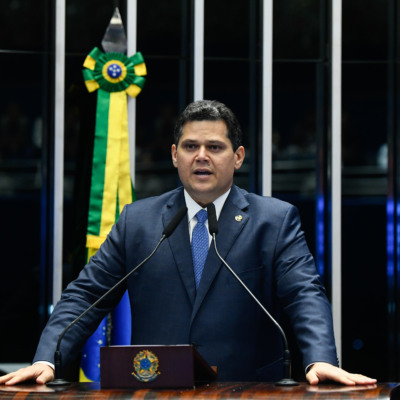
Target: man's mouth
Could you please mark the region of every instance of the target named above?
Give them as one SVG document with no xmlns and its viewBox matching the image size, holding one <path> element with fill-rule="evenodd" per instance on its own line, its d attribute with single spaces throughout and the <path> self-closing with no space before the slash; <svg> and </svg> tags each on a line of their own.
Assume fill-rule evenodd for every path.
<svg viewBox="0 0 400 400">
<path fill-rule="evenodd" d="M 202 176 L 211 175 L 211 172 L 207 170 L 197 170 L 193 173 L 196 175 Z"/>
</svg>

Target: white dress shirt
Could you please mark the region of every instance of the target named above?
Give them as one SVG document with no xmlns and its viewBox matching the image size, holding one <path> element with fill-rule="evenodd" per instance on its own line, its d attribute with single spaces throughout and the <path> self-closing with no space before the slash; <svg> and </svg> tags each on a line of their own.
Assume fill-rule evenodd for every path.
<svg viewBox="0 0 400 400">
<path fill-rule="evenodd" d="M 191 198 L 189 194 L 185 188 L 184 193 L 186 205 L 188 209 L 188 223 L 190 239 L 191 242 L 193 230 L 197 223 L 197 219 L 195 216 L 197 212 L 203 209 L 200 205 Z M 213 202 L 216 212 L 216 216 L 217 220 L 218 220 L 224 204 L 229 194 L 231 189 L 230 189 L 222 195 Z M 209 233 L 209 246 L 211 243 L 212 238 Z M 205 223 L 208 231 L 208 218 Z"/>
</svg>

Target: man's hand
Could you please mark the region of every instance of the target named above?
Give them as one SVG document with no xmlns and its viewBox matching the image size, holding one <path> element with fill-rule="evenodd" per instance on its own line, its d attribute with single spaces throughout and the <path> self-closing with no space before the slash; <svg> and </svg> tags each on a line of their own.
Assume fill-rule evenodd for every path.
<svg viewBox="0 0 400 400">
<path fill-rule="evenodd" d="M 19 370 L 0 377 L 0 384 L 10 385 L 14 385 L 28 380 L 35 380 L 39 384 L 44 384 L 54 379 L 54 373 L 53 369 L 49 366 L 45 364 L 38 363 L 25 368 L 19 369 Z"/>
<path fill-rule="evenodd" d="M 310 369 L 306 375 L 306 379 L 311 385 L 315 385 L 321 382 L 328 380 L 335 381 L 349 386 L 373 384 L 377 382 L 377 380 L 359 374 L 355 374 L 349 373 L 342 369 L 325 362 L 316 362 Z"/>
</svg>

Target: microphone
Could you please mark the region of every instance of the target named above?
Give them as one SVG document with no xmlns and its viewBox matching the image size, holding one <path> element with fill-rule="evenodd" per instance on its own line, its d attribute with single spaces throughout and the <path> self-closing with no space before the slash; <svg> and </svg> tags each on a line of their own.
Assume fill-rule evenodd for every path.
<svg viewBox="0 0 400 400">
<path fill-rule="evenodd" d="M 105 298 L 125 281 L 154 255 L 163 241 L 171 235 L 187 213 L 187 206 L 182 206 L 165 228 L 159 241 L 149 256 L 148 256 L 134 268 L 120 280 L 98 299 L 83 312 L 64 329 L 59 336 L 54 356 L 55 378 L 53 381 L 47 383 L 47 386 L 53 387 L 54 386 L 66 386 L 71 383 L 62 378 L 62 357 L 60 349 L 61 342 L 67 331 L 95 307 Z"/>
<path fill-rule="evenodd" d="M 291 378 L 291 358 L 287 338 L 282 328 L 279 324 L 266 309 L 257 298 L 233 270 L 220 255 L 217 249 L 216 242 L 216 235 L 218 232 L 218 227 L 215 207 L 213 203 L 210 203 L 207 207 L 209 232 L 213 239 L 215 251 L 218 257 L 235 278 L 248 293 L 268 317 L 275 325 L 278 329 L 281 335 L 284 347 L 283 364 L 283 378 L 274 384 L 278 386 L 295 386 L 300 384 Z"/>
</svg>

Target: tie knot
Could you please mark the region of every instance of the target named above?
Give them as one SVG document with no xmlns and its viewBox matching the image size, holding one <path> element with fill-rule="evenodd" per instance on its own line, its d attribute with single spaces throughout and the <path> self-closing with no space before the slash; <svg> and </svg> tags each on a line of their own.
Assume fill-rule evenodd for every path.
<svg viewBox="0 0 400 400">
<path fill-rule="evenodd" d="M 206 210 L 205 209 L 201 209 L 196 215 L 196 216 L 198 223 L 204 223 L 207 219 L 208 215 Z"/>
</svg>

